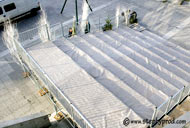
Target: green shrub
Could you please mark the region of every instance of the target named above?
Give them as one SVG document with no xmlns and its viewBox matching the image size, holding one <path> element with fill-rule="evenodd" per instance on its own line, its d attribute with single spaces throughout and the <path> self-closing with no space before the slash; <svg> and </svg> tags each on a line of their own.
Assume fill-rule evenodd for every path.
<svg viewBox="0 0 190 128">
<path fill-rule="evenodd" d="M 169 1 L 168 0 L 164 0 L 161 2 L 165 3 Z"/>
<path fill-rule="evenodd" d="M 106 23 L 102 28 L 103 31 L 112 30 L 113 25 L 111 23 L 111 19 L 107 18 L 106 21 Z"/>
</svg>

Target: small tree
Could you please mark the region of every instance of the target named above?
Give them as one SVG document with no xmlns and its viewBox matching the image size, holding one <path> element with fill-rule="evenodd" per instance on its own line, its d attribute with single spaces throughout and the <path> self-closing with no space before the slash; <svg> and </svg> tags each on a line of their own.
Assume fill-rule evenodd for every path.
<svg viewBox="0 0 190 128">
<path fill-rule="evenodd" d="M 112 30 L 113 25 L 111 23 L 111 19 L 107 18 L 106 21 L 106 23 L 102 28 L 103 31 Z"/>
</svg>

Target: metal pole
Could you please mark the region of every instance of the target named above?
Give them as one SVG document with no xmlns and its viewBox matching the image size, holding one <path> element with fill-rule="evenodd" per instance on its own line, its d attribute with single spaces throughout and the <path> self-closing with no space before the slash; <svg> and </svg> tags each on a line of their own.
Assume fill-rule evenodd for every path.
<svg viewBox="0 0 190 128">
<path fill-rule="evenodd" d="M 61 24 L 61 28 L 63 37 L 64 37 L 64 30 L 62 22 Z"/>
<path fill-rule="evenodd" d="M 61 13 L 62 14 L 64 9 L 67 2 L 67 0 L 65 0 L 64 4 L 62 8 Z"/>
<path fill-rule="evenodd" d="M 57 115 L 58 110 L 57 112 L 57 107 L 54 103 L 54 108 Z"/>
<path fill-rule="evenodd" d="M 185 86 L 184 86 L 179 98 L 178 103 L 178 105 L 181 100 L 184 90 L 185 90 Z"/>
<path fill-rule="evenodd" d="M 120 16 L 118 16 L 118 27 L 119 29 L 120 21 Z"/>
<path fill-rule="evenodd" d="M 171 96 L 168 103 L 165 113 L 166 116 L 166 112 L 167 113 L 171 103 L 172 99 L 173 96 Z"/>
<path fill-rule="evenodd" d="M 75 127 L 74 118 L 74 114 L 73 107 L 71 107 L 71 114 L 73 121 L 73 127 Z"/>
<path fill-rule="evenodd" d="M 48 29 L 48 25 L 46 23 L 45 27 L 46 25 L 46 29 L 49 42 L 50 40 L 50 34 Z"/>
<path fill-rule="evenodd" d="M 188 96 L 190 96 L 190 87 L 189 87 Z M 188 86 L 190 86 L 190 85 L 186 85 Z"/>
<path fill-rule="evenodd" d="M 152 124 L 150 124 L 150 127 L 152 128 L 153 123 L 154 118 L 155 119 L 157 111 L 157 107 L 155 107 L 154 111 L 151 122 L 152 122 Z"/>
<path fill-rule="evenodd" d="M 99 32 L 100 30 L 100 15 L 99 17 Z"/>
<path fill-rule="evenodd" d="M 86 0 L 87 5 L 88 5 L 91 12 L 93 11 L 91 7 L 88 2 L 88 0 Z"/>
<path fill-rule="evenodd" d="M 79 22 L 78 17 L 78 7 L 77 0 L 75 0 L 75 4 L 76 14 L 76 23 L 78 26 L 78 20 Z"/>
</svg>

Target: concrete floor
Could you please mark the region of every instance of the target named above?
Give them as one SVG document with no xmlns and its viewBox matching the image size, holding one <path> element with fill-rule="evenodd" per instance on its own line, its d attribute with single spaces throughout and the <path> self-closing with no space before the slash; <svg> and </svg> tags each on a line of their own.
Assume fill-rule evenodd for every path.
<svg viewBox="0 0 190 128">
<path fill-rule="evenodd" d="M 22 74 L 22 70 L 21 67 L 16 64 L 12 59 L 10 55 L 8 55 L 3 58 L 0 58 L 0 122 L 2 122 L 8 120 L 12 120 L 21 117 L 33 114 L 40 112 L 43 112 L 47 114 L 53 113 L 54 109 L 52 105 L 46 96 L 40 96 L 38 92 L 39 90 L 37 86 L 33 84 L 31 80 L 28 79 L 30 78 L 23 78 Z"/>
</svg>

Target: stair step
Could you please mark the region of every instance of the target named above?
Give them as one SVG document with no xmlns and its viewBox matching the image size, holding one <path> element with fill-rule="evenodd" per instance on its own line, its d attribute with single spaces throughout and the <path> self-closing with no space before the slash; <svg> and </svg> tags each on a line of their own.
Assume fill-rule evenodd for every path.
<svg viewBox="0 0 190 128">
<path fill-rule="evenodd" d="M 162 58 L 162 57 L 151 51 L 148 49 L 152 46 L 149 46 L 149 48 L 147 48 L 147 44 L 144 44 L 143 39 L 142 41 L 138 39 L 137 41 L 135 34 L 135 33 L 132 34 L 125 30 L 121 29 L 120 28 L 117 32 L 121 34 L 125 37 L 127 37 L 126 39 L 127 41 L 129 37 L 130 41 L 131 39 L 134 46 L 135 45 L 139 48 L 141 49 L 138 51 L 137 52 L 141 54 L 154 62 L 158 64 L 167 70 L 171 72 L 181 78 L 185 80 L 185 81 L 189 81 L 188 77 L 185 76 L 189 76 L 189 73 L 180 68 L 172 63 L 171 63 L 168 61 Z M 138 42 L 140 43 L 135 43 Z"/>
</svg>

